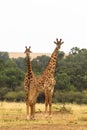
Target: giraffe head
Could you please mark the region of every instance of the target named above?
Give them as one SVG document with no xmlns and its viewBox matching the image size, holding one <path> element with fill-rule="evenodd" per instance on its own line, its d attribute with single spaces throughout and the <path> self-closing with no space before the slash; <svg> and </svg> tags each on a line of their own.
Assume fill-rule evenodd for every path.
<svg viewBox="0 0 87 130">
<path fill-rule="evenodd" d="M 61 38 L 59 41 L 57 38 L 56 41 L 53 42 L 57 45 L 58 50 L 59 48 L 60 50 L 61 45 L 64 43 Z"/>
<path fill-rule="evenodd" d="M 30 45 L 28 49 L 27 46 L 25 47 L 26 49 L 24 53 L 26 53 L 26 55 L 30 57 L 30 53 L 32 53 L 30 50 L 31 46 L 30 48 Z"/>
</svg>

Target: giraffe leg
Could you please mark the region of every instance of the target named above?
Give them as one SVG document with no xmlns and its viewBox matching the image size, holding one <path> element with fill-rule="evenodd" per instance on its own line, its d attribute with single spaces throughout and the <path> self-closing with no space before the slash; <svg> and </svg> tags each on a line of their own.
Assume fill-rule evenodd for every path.
<svg viewBox="0 0 87 130">
<path fill-rule="evenodd" d="M 53 94 L 49 93 L 49 115 L 51 118 L 51 114 L 52 104 L 52 95 Z"/>
<path fill-rule="evenodd" d="M 26 115 L 27 115 L 26 119 L 29 120 L 29 100 L 28 97 L 29 99 L 28 94 L 29 94 L 27 90 L 26 93 Z"/>
<path fill-rule="evenodd" d="M 31 108 L 30 119 L 33 120 L 34 120 L 35 116 L 35 104 L 33 104 L 29 107 Z"/>
<path fill-rule="evenodd" d="M 35 119 L 35 103 L 33 106 L 33 119 Z"/>
<path fill-rule="evenodd" d="M 33 108 L 31 109 L 33 109 L 32 114 L 32 119 L 35 120 L 35 104 L 33 104 Z"/>
<path fill-rule="evenodd" d="M 47 113 L 48 104 L 49 103 L 45 102 L 45 113 Z"/>
<path fill-rule="evenodd" d="M 45 116 L 47 117 L 48 105 L 48 95 L 45 94 Z"/>
<path fill-rule="evenodd" d="M 33 109 L 33 105 L 30 105 L 30 118 L 32 121 L 32 117 Z"/>
<path fill-rule="evenodd" d="M 26 108 L 27 116 L 27 120 L 29 120 L 29 103 L 27 101 Z"/>
</svg>

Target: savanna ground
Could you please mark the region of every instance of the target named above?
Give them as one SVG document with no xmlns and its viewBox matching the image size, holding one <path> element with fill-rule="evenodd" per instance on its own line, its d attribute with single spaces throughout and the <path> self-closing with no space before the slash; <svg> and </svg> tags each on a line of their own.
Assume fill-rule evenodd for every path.
<svg viewBox="0 0 87 130">
<path fill-rule="evenodd" d="M 44 104 L 36 104 L 36 116 L 35 114 L 36 120 L 32 121 L 33 120 L 26 120 L 26 107 L 25 103 L 16 103 L 0 102 L 0 130 L 87 130 L 87 105 L 83 105 L 69 104 L 65 104 L 63 107 L 63 104 L 53 104 L 52 109 L 52 117 L 45 117 L 44 108 Z"/>
</svg>

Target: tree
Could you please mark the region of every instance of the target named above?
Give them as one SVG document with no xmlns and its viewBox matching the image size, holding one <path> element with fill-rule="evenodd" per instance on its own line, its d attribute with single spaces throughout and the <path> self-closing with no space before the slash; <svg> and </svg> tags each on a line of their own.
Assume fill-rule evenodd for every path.
<svg viewBox="0 0 87 130">
<path fill-rule="evenodd" d="M 1 60 L 5 62 L 9 59 L 9 57 L 8 52 L 0 52 L 0 60 Z"/>
<path fill-rule="evenodd" d="M 25 58 L 20 57 L 16 59 L 14 58 L 12 59 L 13 63 L 14 61 L 15 63 L 19 69 L 20 69 L 25 72 L 27 68 L 26 65 L 26 58 Z"/>
<path fill-rule="evenodd" d="M 48 62 L 49 58 L 48 56 L 42 55 L 43 56 L 39 56 L 31 61 L 33 71 L 34 71 L 36 75 L 37 75 L 41 74 L 44 69 L 46 66 Z"/>
<path fill-rule="evenodd" d="M 3 60 L 0 59 L 0 72 L 4 69 L 4 65 L 5 65 Z"/>
<path fill-rule="evenodd" d="M 69 53 L 69 54 L 73 54 L 74 55 L 79 53 L 80 51 L 81 50 L 77 47 L 73 47 Z"/>
<path fill-rule="evenodd" d="M 8 77 L 6 81 L 7 85 L 10 89 L 14 91 L 16 86 L 19 85 L 20 87 L 22 80 L 23 82 L 24 74 L 24 73 L 17 68 L 13 69 L 14 68 L 10 69 L 7 69 L 6 72 L 5 72 L 7 77 Z"/>
<path fill-rule="evenodd" d="M 87 103 L 87 49 L 80 49 L 76 47 L 76 48 L 71 49 L 71 52 L 68 56 L 64 57 L 64 52 L 59 52 L 56 69 L 55 74 L 56 84 L 54 94 L 54 101 L 67 102 L 72 102 L 81 103 L 79 102 Z M 25 95 L 24 94 L 23 85 L 24 73 L 26 70 L 26 59 L 24 58 L 10 59 L 7 52 L 5 53 L 0 52 L 0 100 L 6 100 L 13 101 L 13 100 L 17 101 L 24 100 Z M 41 74 L 48 63 L 49 59 L 49 57 L 44 55 L 43 56 L 39 56 L 31 61 L 31 63 L 34 73 L 37 75 Z M 42 94 L 37 98 L 38 102 L 44 101 L 44 95 Z"/>
<path fill-rule="evenodd" d="M 54 87 L 58 90 L 67 90 L 67 91 L 71 90 L 70 86 L 71 87 L 70 81 L 70 77 L 66 74 L 68 73 L 59 73 L 57 74 L 56 75 L 56 87 Z"/>
</svg>

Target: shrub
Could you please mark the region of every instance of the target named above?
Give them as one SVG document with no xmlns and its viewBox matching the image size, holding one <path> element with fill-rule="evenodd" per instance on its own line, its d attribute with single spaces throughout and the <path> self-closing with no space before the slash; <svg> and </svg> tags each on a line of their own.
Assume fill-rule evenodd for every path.
<svg viewBox="0 0 87 130">
<path fill-rule="evenodd" d="M 87 104 L 87 94 L 83 92 L 67 91 L 69 92 L 66 91 L 62 92 L 60 91 L 56 91 L 54 94 L 53 101 L 55 102 L 59 102 L 66 103 L 64 102 L 75 103 L 73 102 L 80 104 Z"/>
<path fill-rule="evenodd" d="M 4 98 L 8 101 L 24 101 L 25 99 L 25 93 L 22 91 L 18 91 L 20 92 L 8 92 L 5 96 Z"/>
</svg>

